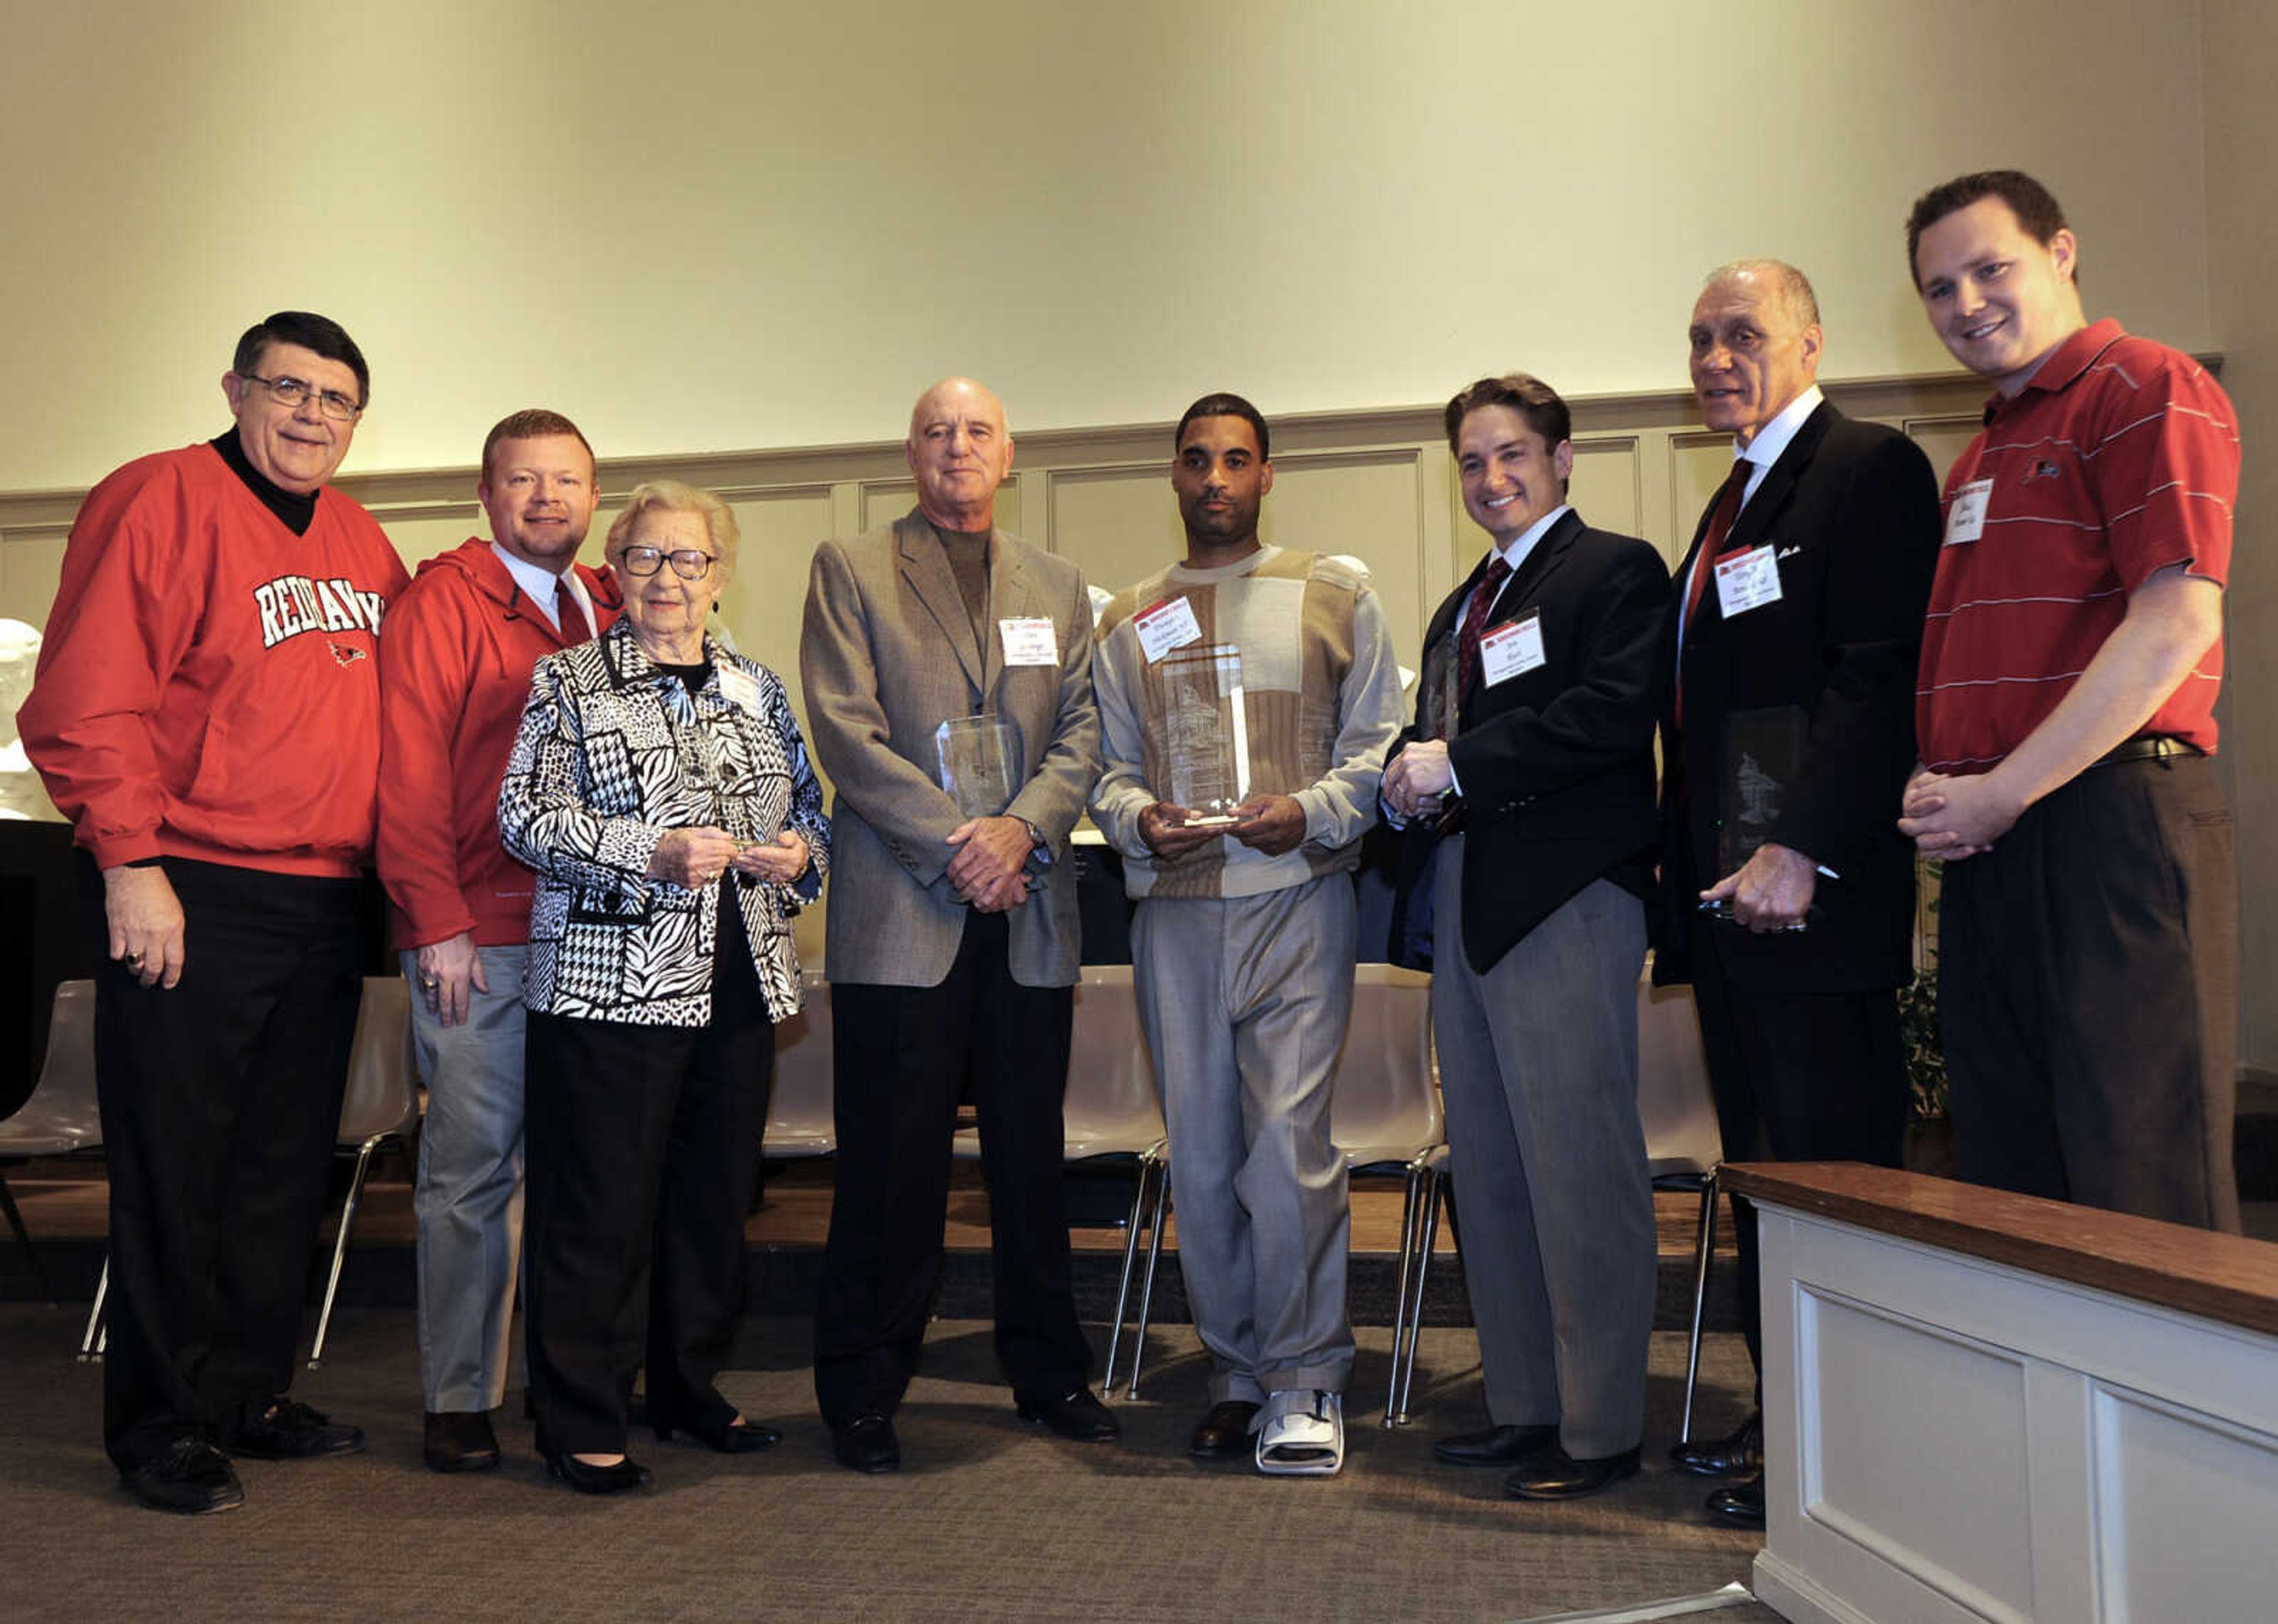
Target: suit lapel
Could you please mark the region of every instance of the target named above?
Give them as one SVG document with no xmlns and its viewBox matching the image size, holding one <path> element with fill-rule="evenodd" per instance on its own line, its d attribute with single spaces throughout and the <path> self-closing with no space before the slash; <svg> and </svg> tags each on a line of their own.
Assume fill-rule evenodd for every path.
<svg viewBox="0 0 2278 1624">
<path fill-rule="evenodd" d="M 921 513 L 914 510 L 895 523 L 902 574 L 919 599 L 940 628 L 977 693 L 987 693 L 989 676 L 982 650 L 977 644 L 963 598 L 942 545 Z"/>
<path fill-rule="evenodd" d="M 1737 517 L 1722 549 L 1724 555 L 1761 545 L 1785 507 L 1837 415 L 1832 404 L 1823 402 L 1805 421 L 1775 462 L 1764 474 Z M 1714 590 L 1704 591 L 1698 612 L 1699 631 L 1705 636 L 1724 622 L 1720 600 Z M 1679 596 L 1684 595 L 1714 507 L 1713 501 L 1696 530 L 1694 545 L 1677 577 Z"/>
<path fill-rule="evenodd" d="M 992 530 L 989 553 L 990 591 L 989 600 L 990 624 L 985 629 L 983 651 L 984 693 L 993 693 L 1003 672 L 1003 639 L 996 623 L 1024 616 L 1028 605 L 1028 584 L 1016 552 L 1001 529 Z"/>
<path fill-rule="evenodd" d="M 1570 509 L 1550 530 L 1541 538 L 1504 588 L 1489 616 L 1489 624 L 1500 624 L 1517 618 L 1539 596 L 1545 584 L 1567 559 L 1575 542 L 1586 527 L 1577 512 Z"/>
</svg>

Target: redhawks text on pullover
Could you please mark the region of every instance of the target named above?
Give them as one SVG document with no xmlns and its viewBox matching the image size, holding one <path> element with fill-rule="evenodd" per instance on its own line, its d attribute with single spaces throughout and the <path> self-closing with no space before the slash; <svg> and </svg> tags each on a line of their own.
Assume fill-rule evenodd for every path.
<svg viewBox="0 0 2278 1624">
<path fill-rule="evenodd" d="M 207 444 L 143 457 L 114 472 L 91 492 L 73 528 L 30 697 L 18 715 L 24 744 L 54 801 L 103 868 L 164 854 L 298 875 L 348 876 L 372 848 L 379 741 L 377 640 L 386 607 L 408 581 L 401 560 L 371 515 L 337 490 L 321 490 L 307 535 L 294 536 Z"/>
</svg>

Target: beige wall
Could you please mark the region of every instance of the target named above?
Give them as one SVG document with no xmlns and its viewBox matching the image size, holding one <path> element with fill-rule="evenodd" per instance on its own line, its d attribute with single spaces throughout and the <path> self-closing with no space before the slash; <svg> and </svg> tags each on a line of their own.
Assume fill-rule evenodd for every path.
<svg viewBox="0 0 2278 1624">
<path fill-rule="evenodd" d="M 1731 0 L 1709 11 L 1658 0 L 1554 8 L 1491 0 L 1172 0 L 708 4 L 517 0 L 309 11 L 268 0 L 98 0 L 73 9 L 4 0 L 9 48 L 0 71 L 0 612 L 43 621 L 77 492 L 128 456 L 215 432 L 229 339 L 265 309 L 302 304 L 345 319 L 375 361 L 375 402 L 348 468 L 409 556 L 425 556 L 471 528 L 471 465 L 484 429 L 508 408 L 544 401 L 577 416 L 624 483 L 661 466 L 733 491 L 752 540 L 727 613 L 761 654 L 787 669 L 811 541 L 873 522 L 906 499 L 890 441 L 920 385 L 952 369 L 983 375 L 1009 399 L 1023 453 L 1005 519 L 1112 583 L 1135 576 L 1173 539 L 1154 435 L 1084 426 L 1162 423 L 1204 388 L 1236 386 L 1289 425 L 1269 525 L 1279 538 L 1359 552 L 1375 567 L 1407 652 L 1472 545 L 1428 415 L 1388 408 L 1439 400 L 1479 372 L 1521 364 L 1588 400 L 1576 493 L 1594 518 L 1673 544 L 1721 458 L 1681 399 L 1683 316 L 1705 268 L 1747 252 L 1793 257 L 1820 285 L 1835 379 L 1906 378 L 1949 370 L 1906 286 L 1898 228 L 1917 190 L 1967 166 L 2015 163 L 2049 179 L 2082 230 L 2092 308 L 2187 348 L 2225 347 L 2250 446 L 2278 399 L 2278 338 L 2259 282 L 2273 262 L 2273 18 L 2251 0 L 2191 5 L 2160 0 Z M 2256 1007 L 2278 964 L 2278 786 L 2270 521 L 2278 463 L 2250 461 L 2232 597 L 2228 751 L 2245 828 L 2247 1058 L 2278 1066 L 2278 1012 Z M 1942 465 L 1968 430 L 1964 395 L 1910 385 L 1860 394 L 1869 413 L 1907 422 Z"/>
<path fill-rule="evenodd" d="M 2215 344 L 2226 353 L 2223 383 L 2239 410 L 2246 454 L 2236 520 L 2236 553 L 2228 599 L 2227 681 L 2222 753 L 2240 822 L 2242 920 L 2242 1062 L 2278 1072 L 2278 447 L 2270 429 L 2278 420 L 2278 300 L 2272 296 L 2272 271 L 2278 260 L 2278 109 L 2270 89 L 2273 64 L 2278 64 L 2278 13 L 2263 0 L 2208 0 L 2205 7 L 2205 101 L 2210 275 Z"/>
<path fill-rule="evenodd" d="M 1239 386 L 1274 415 L 1438 400 L 1481 370 L 1523 364 L 1573 393 L 1681 385 L 1680 324 L 1703 270 L 1746 252 L 1791 256 L 1818 278 L 1830 316 L 1831 375 L 1869 377 L 1945 366 L 1909 298 L 1896 234 L 1909 198 L 1953 171 L 1998 159 L 2046 171 L 2092 238 L 2098 295 L 2135 324 L 2194 348 L 2208 339 L 2196 33 L 2167 0 L 1727 0 L 1709 11 L 1662 0 L 1556 6 L 1487 0 L 960 0 L 957 4 L 406 0 L 316 9 L 272 0 L 10 0 L 0 94 L 0 491 L 85 484 L 132 454 L 213 431 L 227 342 L 255 314 L 297 304 L 343 318 L 375 361 L 376 396 L 353 466 L 368 470 L 457 466 L 504 411 L 538 400 L 569 411 L 611 455 L 837 444 L 892 434 L 921 384 L 953 369 L 990 378 L 1030 427 L 1159 421 L 1208 386 Z M 2030 57 L 2037 93 L 2003 88 Z"/>
</svg>

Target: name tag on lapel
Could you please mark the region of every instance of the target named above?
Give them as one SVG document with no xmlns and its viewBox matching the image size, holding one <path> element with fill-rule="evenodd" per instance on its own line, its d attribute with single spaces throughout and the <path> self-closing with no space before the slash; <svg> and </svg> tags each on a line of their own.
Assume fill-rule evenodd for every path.
<svg viewBox="0 0 2278 1624">
<path fill-rule="evenodd" d="M 1540 613 L 1494 629 L 1480 636 L 1479 647 L 1483 680 L 1487 686 L 1494 686 L 1511 677 L 1541 667 L 1546 660 Z"/>
<path fill-rule="evenodd" d="M 1765 544 L 1720 558 L 1715 563 L 1715 577 L 1722 615 L 1728 620 L 1748 611 L 1781 599 L 1782 591 L 1773 545 Z"/>
<path fill-rule="evenodd" d="M 761 688 L 756 679 L 738 667 L 723 664 L 718 667 L 717 675 L 722 697 L 730 704 L 750 715 L 758 716 L 761 712 Z"/>
<path fill-rule="evenodd" d="M 1048 617 L 1000 619 L 999 625 L 1005 664 L 1008 667 L 1039 666 L 1056 667 L 1060 663 L 1054 624 Z"/>
</svg>

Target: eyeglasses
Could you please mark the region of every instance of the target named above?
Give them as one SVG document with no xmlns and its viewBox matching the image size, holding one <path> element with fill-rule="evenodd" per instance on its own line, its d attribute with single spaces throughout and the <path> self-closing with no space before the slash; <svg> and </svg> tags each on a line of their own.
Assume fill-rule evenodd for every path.
<svg viewBox="0 0 2278 1624">
<path fill-rule="evenodd" d="M 693 581 L 703 578 L 715 561 L 715 555 L 693 549 L 677 550 L 668 553 L 654 546 L 636 545 L 624 549 L 617 562 L 629 575 L 644 578 L 656 575 L 668 557 L 675 573 L 682 578 Z"/>
<path fill-rule="evenodd" d="M 294 410 L 313 393 L 317 396 L 322 416 L 333 421 L 353 422 L 364 411 L 364 405 L 335 390 L 318 390 L 307 381 L 288 376 L 264 377 L 256 375 L 241 374 L 247 381 L 263 385 L 279 403 Z"/>
</svg>

